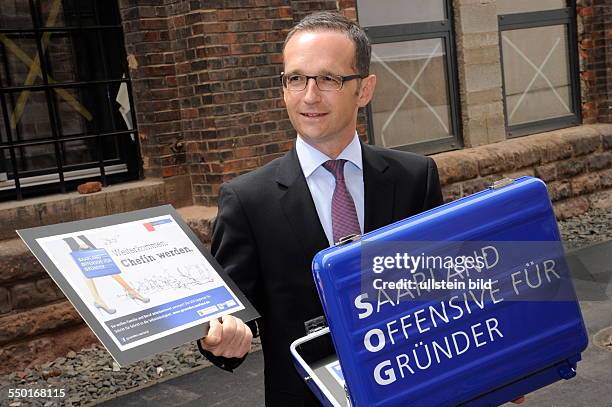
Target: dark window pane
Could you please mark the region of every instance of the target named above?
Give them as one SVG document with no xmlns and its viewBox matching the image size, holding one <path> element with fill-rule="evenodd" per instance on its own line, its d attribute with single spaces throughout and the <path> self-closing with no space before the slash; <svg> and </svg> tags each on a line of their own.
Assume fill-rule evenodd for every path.
<svg viewBox="0 0 612 407">
<path fill-rule="evenodd" d="M 88 138 L 90 139 L 68 141 L 63 143 L 66 170 L 69 170 L 71 166 L 86 165 L 90 167 L 99 165 L 99 161 L 100 157 L 98 156 L 100 149 L 99 140 L 96 138 Z M 106 161 L 119 159 L 119 149 L 117 136 L 103 137 L 102 145 L 103 159 Z M 129 137 L 128 134 L 123 137 Z"/>
<path fill-rule="evenodd" d="M 80 89 L 70 88 L 56 88 L 56 104 L 59 115 L 59 122 L 62 136 L 78 134 L 83 134 L 88 132 L 88 123 L 94 120 L 92 112 L 84 105 L 84 101 Z"/>
<path fill-rule="evenodd" d="M 0 184 L 7 180 L 7 168 L 10 167 L 10 153 L 8 149 L 0 148 Z M 2 114 L 0 114 L 0 143 L 3 144 L 8 142 L 8 141 L 4 119 Z"/>
<path fill-rule="evenodd" d="M 106 85 L 90 85 L 73 88 L 55 88 L 55 94 L 56 104 L 58 108 L 61 136 L 64 137 L 86 133 L 95 134 L 128 130 L 127 126 L 119 110 L 120 106 L 116 99 L 120 86 L 119 82 Z"/>
<path fill-rule="evenodd" d="M 73 82 L 78 80 L 74 59 L 73 46 L 70 34 L 61 32 L 50 35 L 46 51 L 47 57 L 47 72 L 50 83 L 63 82 Z"/>
<path fill-rule="evenodd" d="M 63 0 L 40 0 L 40 5 L 41 27 L 60 27 L 65 26 Z"/>
<path fill-rule="evenodd" d="M 2 0 L 0 3 L 0 27 L 10 29 L 25 29 L 34 27 L 31 18 L 28 0 Z"/>
<path fill-rule="evenodd" d="M 69 27 L 76 26 L 107 25 L 116 25 L 120 24 L 118 9 L 115 1 L 101 0 L 40 0 L 40 9 L 43 25 L 47 27 L 54 26 L 65 26 Z M 60 15 L 54 20 L 52 19 L 55 8 L 59 2 Z M 54 21 L 54 24 L 46 24 L 44 23 Z"/>
<path fill-rule="evenodd" d="M 21 178 L 22 177 L 29 174 L 38 174 L 51 171 L 55 173 L 56 165 L 56 159 L 55 150 L 53 144 L 42 144 L 40 145 L 22 147 L 18 147 L 15 149 L 18 169 Z M 10 179 L 12 176 L 12 169 L 9 168 Z"/>
<path fill-rule="evenodd" d="M 37 46 L 33 34 L 7 34 L 0 37 L 4 47 L 6 59 L 2 61 L 5 80 L 3 80 L 3 84 L 10 86 L 29 86 L 43 83 L 39 68 L 39 62 Z"/>
<path fill-rule="evenodd" d="M 502 48 L 504 71 L 504 79 L 507 114 L 507 121 L 510 126 L 525 123 L 569 115 L 573 114 L 571 106 L 572 96 L 568 57 L 569 56 L 567 30 L 565 25 L 559 25 L 506 31 L 502 32 Z"/>
<path fill-rule="evenodd" d="M 374 44 L 371 70 L 378 80 L 374 97 L 372 101 L 372 115 L 376 143 L 388 147 L 394 147 L 444 138 L 450 136 L 450 110 L 447 92 L 446 64 L 444 44 L 441 38 L 383 44 Z"/>
<path fill-rule="evenodd" d="M 398 24 L 404 24 L 435 21 L 445 20 L 445 5 L 444 0 L 414 0 L 407 2 L 404 0 L 388 0 L 384 2 L 384 5 L 380 2 L 369 0 L 357 0 L 358 17 L 360 25 L 365 26 L 380 26 Z"/>
<path fill-rule="evenodd" d="M 51 125 L 47 103 L 47 99 L 44 91 L 36 91 L 22 90 L 24 91 L 6 93 L 5 96 L 9 118 L 9 125 L 11 129 L 11 134 L 13 142 L 33 140 L 52 137 Z"/>
</svg>

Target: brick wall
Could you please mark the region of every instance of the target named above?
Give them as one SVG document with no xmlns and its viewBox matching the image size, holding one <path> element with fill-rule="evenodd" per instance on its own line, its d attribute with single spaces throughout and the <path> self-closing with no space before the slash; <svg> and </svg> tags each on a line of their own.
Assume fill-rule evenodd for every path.
<svg viewBox="0 0 612 407">
<path fill-rule="evenodd" d="M 577 15 L 579 40 L 580 70 L 583 123 L 604 122 L 608 123 L 612 122 L 612 108 L 609 91 L 612 85 L 612 6 L 608 0 L 577 0 Z"/>
<path fill-rule="evenodd" d="M 289 29 L 304 16 L 318 10 L 341 10 L 350 17 L 355 17 L 354 1 L 310 0 L 269 0 L 169 1 L 120 0 L 127 52 L 129 56 L 137 117 L 141 137 L 145 176 L 170 178 L 188 176 L 189 182 L 183 184 L 195 204 L 214 205 L 221 182 L 261 166 L 290 149 L 295 135 L 286 113 L 278 78 L 282 68 L 282 44 Z M 365 138 L 366 122 L 363 111 L 360 116 L 359 131 Z"/>
</svg>

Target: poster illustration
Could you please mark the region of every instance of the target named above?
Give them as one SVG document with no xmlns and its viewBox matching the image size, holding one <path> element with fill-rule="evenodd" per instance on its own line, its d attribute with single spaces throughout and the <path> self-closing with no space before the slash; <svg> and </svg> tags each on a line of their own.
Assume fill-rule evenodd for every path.
<svg viewBox="0 0 612 407">
<path fill-rule="evenodd" d="M 183 343 L 205 336 L 208 321 L 231 313 L 246 321 L 256 318 L 258 314 L 171 206 L 160 207 L 81 221 L 22 230 L 17 232 L 119 364 L 126 364 Z"/>
</svg>

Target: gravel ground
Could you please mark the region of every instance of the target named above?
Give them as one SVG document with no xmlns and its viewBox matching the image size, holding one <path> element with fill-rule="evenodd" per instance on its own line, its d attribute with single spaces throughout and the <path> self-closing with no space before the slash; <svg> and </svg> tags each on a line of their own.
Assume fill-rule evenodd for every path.
<svg viewBox="0 0 612 407">
<path fill-rule="evenodd" d="M 570 250 L 579 247 L 605 241 L 612 239 L 612 210 L 592 210 L 579 217 L 576 217 L 559 223 L 561 233 L 566 249 Z"/>
<path fill-rule="evenodd" d="M 145 387 L 210 365 L 199 353 L 193 342 L 124 368 L 119 368 L 108 354 L 100 345 L 77 352 L 69 352 L 66 356 L 40 366 L 0 377 L 0 405 L 13 407 L 30 406 L 86 406 L 94 404 L 102 400 L 115 397 L 138 388 Z M 567 250 L 612 239 L 612 210 L 593 210 L 581 216 L 560 223 L 560 228 Z M 56 394 L 64 388 L 65 397 L 45 398 L 27 398 L 11 399 L 7 397 L 9 389 L 52 389 Z M 260 350 L 260 345 L 256 343 L 253 350 Z"/>
</svg>

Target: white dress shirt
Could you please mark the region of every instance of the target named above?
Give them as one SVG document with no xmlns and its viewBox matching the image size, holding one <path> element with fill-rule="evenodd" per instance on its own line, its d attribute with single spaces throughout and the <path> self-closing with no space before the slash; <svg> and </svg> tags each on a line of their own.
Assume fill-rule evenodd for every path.
<svg viewBox="0 0 612 407">
<path fill-rule="evenodd" d="M 335 188 L 335 177 L 321 165 L 331 159 L 323 153 L 308 144 L 298 135 L 296 142 L 296 150 L 300 165 L 315 205 L 318 216 L 330 246 L 334 244 L 333 239 L 332 219 L 331 210 L 333 192 Z M 340 154 L 336 159 L 345 159 L 344 172 L 346 186 L 354 202 L 361 233 L 363 233 L 364 217 L 364 190 L 362 156 L 361 147 L 357 134 L 355 134 L 353 140 Z"/>
</svg>

